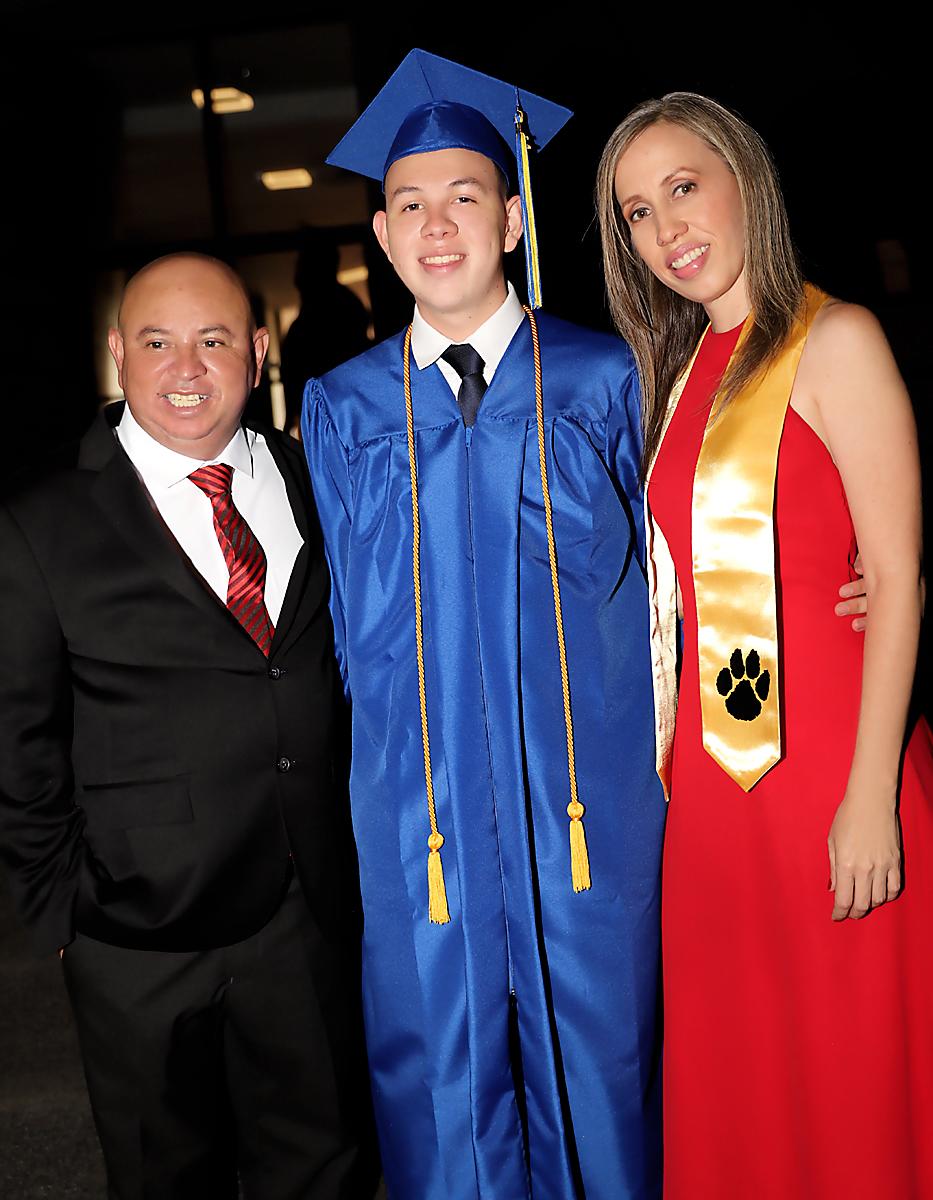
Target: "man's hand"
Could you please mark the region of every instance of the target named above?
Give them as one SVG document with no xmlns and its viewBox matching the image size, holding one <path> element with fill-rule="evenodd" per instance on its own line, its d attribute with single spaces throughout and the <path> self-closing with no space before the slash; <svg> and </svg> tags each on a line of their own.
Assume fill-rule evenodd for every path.
<svg viewBox="0 0 933 1200">
<path fill-rule="evenodd" d="M 860 632 L 865 630 L 867 622 L 868 603 L 860 556 L 857 556 L 853 567 L 859 578 L 847 583 L 839 588 L 839 595 L 845 599 L 836 605 L 834 611 L 839 617 L 853 616 L 852 626 L 853 630 Z"/>
</svg>

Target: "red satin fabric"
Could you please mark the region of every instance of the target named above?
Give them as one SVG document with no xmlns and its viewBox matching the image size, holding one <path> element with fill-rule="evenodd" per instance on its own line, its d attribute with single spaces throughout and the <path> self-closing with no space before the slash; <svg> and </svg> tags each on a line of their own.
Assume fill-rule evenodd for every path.
<svg viewBox="0 0 933 1200">
<path fill-rule="evenodd" d="M 226 606 L 268 659 L 275 631 L 264 601 L 266 570 L 266 557 L 261 545 L 233 502 L 231 489 L 233 469 L 228 463 L 206 464 L 187 476 L 211 500 L 214 528 L 229 574 Z"/>
<path fill-rule="evenodd" d="M 684 653 L 663 872 L 665 1199 L 684 1200 L 876 1200 L 877 1196 L 933 1197 L 933 766 L 930 731 L 924 721 L 915 726 L 906 752 L 900 806 L 905 852 L 905 888 L 900 898 L 861 920 L 832 923 L 826 838 L 844 791 L 854 744 L 861 685 L 862 636 L 832 612 L 855 550 L 853 529 L 839 475 L 826 448 L 795 411 L 789 409 L 780 450 L 776 502 L 779 619 L 783 642 L 784 758 L 746 796 L 702 748 L 697 672 L 695 607 L 690 569 L 692 480 L 711 397 L 739 331 L 708 337 L 658 456 L 648 497 L 674 557 L 684 601 Z"/>
</svg>

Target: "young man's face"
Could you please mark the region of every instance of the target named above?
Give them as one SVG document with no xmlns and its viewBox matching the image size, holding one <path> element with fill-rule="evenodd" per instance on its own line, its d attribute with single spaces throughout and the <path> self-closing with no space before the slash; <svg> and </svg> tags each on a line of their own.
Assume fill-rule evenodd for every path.
<svg viewBox="0 0 933 1200">
<path fill-rule="evenodd" d="M 500 307 L 507 295 L 501 256 L 516 247 L 522 231 L 520 197 L 504 198 L 501 176 L 491 159 L 467 149 L 448 149 L 403 157 L 391 166 L 385 180 L 386 211 L 375 214 L 373 225 L 378 241 L 401 279 L 415 297 L 422 316 L 439 331 L 462 341 Z"/>
</svg>

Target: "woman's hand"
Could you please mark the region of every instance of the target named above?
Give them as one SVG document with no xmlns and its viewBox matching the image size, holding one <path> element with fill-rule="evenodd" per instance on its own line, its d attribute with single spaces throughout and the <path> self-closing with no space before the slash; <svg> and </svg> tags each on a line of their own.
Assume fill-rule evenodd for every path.
<svg viewBox="0 0 933 1200">
<path fill-rule="evenodd" d="M 837 809 L 829 834 L 830 887 L 834 894 L 833 921 L 862 918 L 872 909 L 896 898 L 901 888 L 901 843 L 894 794 L 884 798 L 854 787 L 851 781 L 845 797 Z"/>
</svg>

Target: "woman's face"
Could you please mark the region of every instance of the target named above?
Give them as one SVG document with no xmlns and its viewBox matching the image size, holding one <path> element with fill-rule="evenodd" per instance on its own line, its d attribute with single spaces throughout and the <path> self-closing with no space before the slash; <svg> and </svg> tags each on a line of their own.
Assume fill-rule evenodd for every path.
<svg viewBox="0 0 933 1200">
<path fill-rule="evenodd" d="M 715 329 L 724 330 L 740 324 L 750 309 L 744 279 L 745 249 L 744 215 L 737 180 L 722 158 L 705 141 L 682 127 L 660 121 L 639 134 L 619 158 L 615 174 L 615 192 L 624 218 L 630 228 L 633 247 L 658 279 L 678 294 L 704 305 Z"/>
</svg>

